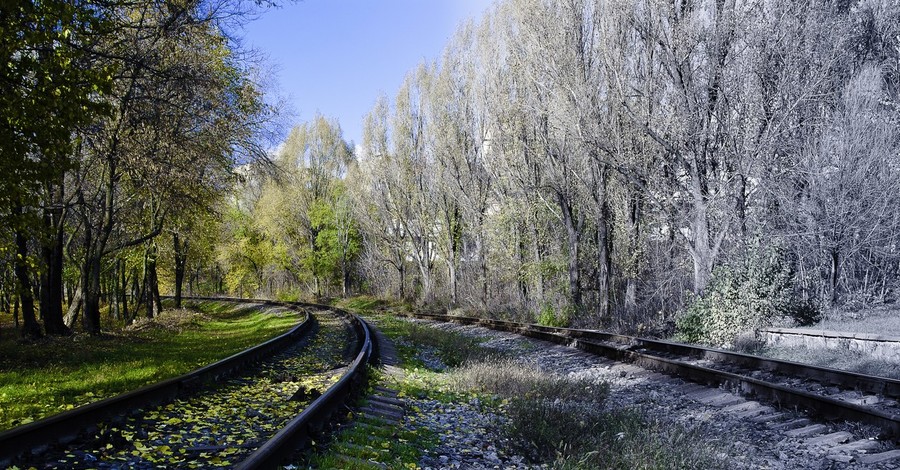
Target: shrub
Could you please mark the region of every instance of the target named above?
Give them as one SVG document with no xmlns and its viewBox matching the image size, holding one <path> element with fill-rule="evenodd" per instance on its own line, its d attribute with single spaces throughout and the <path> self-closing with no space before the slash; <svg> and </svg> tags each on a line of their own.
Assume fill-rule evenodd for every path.
<svg viewBox="0 0 900 470">
<path fill-rule="evenodd" d="M 568 306 L 558 311 L 553 305 L 548 303 L 543 306 L 540 311 L 536 322 L 540 325 L 552 327 L 567 327 L 570 323 L 572 316 L 573 308 Z"/>
<path fill-rule="evenodd" d="M 795 294 L 793 267 L 785 250 L 777 245 L 760 246 L 755 244 L 734 261 L 723 265 L 714 270 L 712 279 L 702 297 L 696 299 L 676 321 L 676 340 L 724 346 L 731 346 L 738 334 L 755 331 L 760 328 L 781 322 L 794 321 L 806 325 L 818 319 L 818 311 L 813 305 L 799 300 Z"/>
</svg>

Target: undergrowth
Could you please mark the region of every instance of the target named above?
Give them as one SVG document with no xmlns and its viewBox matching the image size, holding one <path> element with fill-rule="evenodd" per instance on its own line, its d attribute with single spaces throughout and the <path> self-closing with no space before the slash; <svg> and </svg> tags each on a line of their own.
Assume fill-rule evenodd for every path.
<svg viewBox="0 0 900 470">
<path fill-rule="evenodd" d="M 900 379 L 900 366 L 897 362 L 873 358 L 869 355 L 858 351 L 839 349 L 831 349 L 817 348 L 813 349 L 800 347 L 786 348 L 764 346 L 753 352 L 763 356 L 784 360 L 832 368 L 865 374 L 896 379 Z"/>
<path fill-rule="evenodd" d="M 702 438 L 692 433 L 646 421 L 637 410 L 619 411 L 606 409 L 604 404 L 609 392 L 608 384 L 561 375 L 512 359 L 471 363 L 452 371 L 450 380 L 456 390 L 473 390 L 501 397 L 507 404 L 503 410 L 510 421 L 507 431 L 522 453 L 538 463 L 546 463 L 560 469 L 623 469 L 646 468 L 708 469 L 720 466 L 711 448 L 704 447 Z"/>
<path fill-rule="evenodd" d="M 350 413 L 346 416 L 353 421 L 344 422 L 339 430 L 327 437 L 325 442 L 313 442 L 313 448 L 301 468 L 335 469 L 339 468 L 370 469 L 377 470 L 381 467 L 374 463 L 370 465 L 365 462 L 372 460 L 391 463 L 390 468 L 407 469 L 417 469 L 423 450 L 438 445 L 438 435 L 426 429 L 404 429 L 392 426 L 383 420 Z M 373 394 L 375 385 L 395 386 L 391 379 L 385 376 L 377 368 L 370 368 L 367 373 L 369 377 L 367 395 Z M 367 404 L 364 397 L 356 404 L 360 406 Z M 347 457 L 358 460 L 348 460 Z"/>
</svg>

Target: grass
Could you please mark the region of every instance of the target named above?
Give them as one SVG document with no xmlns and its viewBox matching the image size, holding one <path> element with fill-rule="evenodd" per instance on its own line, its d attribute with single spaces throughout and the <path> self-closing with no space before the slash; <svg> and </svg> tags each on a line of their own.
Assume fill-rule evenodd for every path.
<svg viewBox="0 0 900 470">
<path fill-rule="evenodd" d="M 502 398 L 507 405 L 504 410 L 510 422 L 506 431 L 522 453 L 538 463 L 545 463 L 560 469 L 670 469 L 709 469 L 722 467 L 711 446 L 704 445 L 702 437 L 695 433 L 645 420 L 638 410 L 612 411 L 605 409 L 604 403 L 609 391 L 608 384 L 573 378 L 542 370 L 533 365 L 506 358 L 466 364 L 451 373 L 450 380 L 456 390 L 473 390 Z"/>
<path fill-rule="evenodd" d="M 608 410 L 604 404 L 610 390 L 608 385 L 542 370 L 536 366 L 483 347 L 480 339 L 419 324 L 388 315 L 377 315 L 377 326 L 396 343 L 405 378 L 390 385 L 400 391 L 401 396 L 411 396 L 447 402 L 469 402 L 472 397 L 478 397 L 483 406 L 509 418 L 511 423 L 502 431 L 510 442 L 518 443 L 516 451 L 528 456 L 533 463 L 561 469 L 606 469 L 659 468 L 710 469 L 724 467 L 707 439 L 677 426 L 665 425 L 646 419 L 639 410 Z M 388 468 L 417 468 L 417 456 L 434 443 L 419 437 L 406 455 Z M 313 461 L 316 468 L 346 468 L 348 464 L 328 454 Z M 360 441 L 377 451 L 386 438 L 366 434 L 362 427 Z M 365 460 L 371 458 L 390 463 L 382 454 L 371 453 L 349 454 Z M 433 356 L 448 367 L 434 367 Z M 342 453 L 359 449 L 353 446 L 349 449 L 337 446 Z M 392 433 L 400 432 L 403 428 L 393 428 Z M 380 311 L 378 306 L 369 311 Z"/>
<path fill-rule="evenodd" d="M 788 348 L 764 346 L 752 353 L 767 357 L 813 365 L 896 379 L 900 379 L 900 363 L 879 359 L 874 359 L 869 355 L 856 351 L 844 349 L 830 349 L 820 348 L 812 349 L 799 347 L 795 348 Z"/>
<path fill-rule="evenodd" d="M 763 342 L 748 338 L 743 344 L 736 344 L 736 349 L 740 351 L 772 358 L 884 377 L 900 379 L 900 364 L 893 361 L 875 358 L 860 351 L 845 349 L 767 346 Z M 846 309 L 829 311 L 823 320 L 815 325 L 805 328 L 838 332 L 861 333 L 900 337 L 900 310 L 886 305 L 852 311 Z"/>
<path fill-rule="evenodd" d="M 420 468 L 417 464 L 422 455 L 424 449 L 431 448 L 438 444 L 438 437 L 435 433 L 422 429 L 411 430 L 393 426 L 381 419 L 350 415 L 354 424 L 342 428 L 325 447 L 315 448 L 304 467 L 326 469 L 343 468 L 366 469 L 380 469 L 376 464 L 369 465 L 363 462 L 371 460 L 390 463 L 388 468 L 403 469 L 415 469 Z M 392 380 L 383 376 L 377 369 L 369 368 L 369 393 L 377 385 L 395 386 Z M 350 457 L 358 460 L 348 461 L 342 456 Z M 365 399 L 358 404 L 365 405 Z"/>
<path fill-rule="evenodd" d="M 560 397 L 601 405 L 609 392 L 609 385 L 584 379 L 576 379 L 543 370 L 535 366 L 510 358 L 493 358 L 468 363 L 452 372 L 449 379 L 456 391 L 472 391 L 494 395 L 509 399 L 520 398 L 531 400 L 555 399 Z"/>
<path fill-rule="evenodd" d="M 187 304 L 188 310 L 166 312 L 153 322 L 144 322 L 97 337 L 80 335 L 64 338 L 47 338 L 32 342 L 24 342 L 7 330 L 0 340 L 0 430 L 6 429 L 182 374 L 233 354 L 284 332 L 297 324 L 299 317 L 293 313 L 272 314 L 261 308 L 236 308 L 222 301 Z"/>
<path fill-rule="evenodd" d="M 900 311 L 896 308 L 871 308 L 852 312 L 830 312 L 823 321 L 808 328 L 842 332 L 848 332 L 900 337 Z"/>
</svg>

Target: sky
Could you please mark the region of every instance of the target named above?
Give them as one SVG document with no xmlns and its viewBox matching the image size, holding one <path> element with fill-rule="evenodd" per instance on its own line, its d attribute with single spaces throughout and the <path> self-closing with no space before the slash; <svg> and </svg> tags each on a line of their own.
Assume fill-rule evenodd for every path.
<svg viewBox="0 0 900 470">
<path fill-rule="evenodd" d="M 274 84 L 273 91 L 284 98 L 293 113 L 291 121 L 297 124 L 311 119 L 318 113 L 339 120 L 346 141 L 362 144 L 362 119 L 373 106 L 378 96 L 383 93 L 392 98 L 399 88 L 406 74 L 424 60 L 431 61 L 439 58 L 445 46 L 461 22 L 469 18 L 479 18 L 493 0 L 303 0 L 296 2 L 287 2 L 281 7 L 268 10 L 245 27 L 243 33 L 244 46 L 261 52 L 274 75 L 266 79 Z"/>
</svg>

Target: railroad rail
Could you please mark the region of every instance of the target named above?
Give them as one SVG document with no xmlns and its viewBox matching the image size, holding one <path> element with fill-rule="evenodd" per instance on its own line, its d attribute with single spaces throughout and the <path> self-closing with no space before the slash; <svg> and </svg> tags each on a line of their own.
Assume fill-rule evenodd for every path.
<svg viewBox="0 0 900 470">
<path fill-rule="evenodd" d="M 798 407 L 806 410 L 812 415 L 829 420 L 843 419 L 876 426 L 882 430 L 882 437 L 896 439 L 900 438 L 900 407 L 896 401 L 900 396 L 900 381 L 891 379 L 773 359 L 700 346 L 614 334 L 593 330 L 549 327 L 501 320 L 434 314 L 409 314 L 410 317 L 485 327 L 570 346 L 614 360 L 633 363 L 644 368 L 678 376 L 704 385 L 729 388 L 771 403 L 780 407 Z"/>
<path fill-rule="evenodd" d="M 297 310 L 304 309 L 306 314 L 302 321 L 288 332 L 242 352 L 184 375 L 141 388 L 137 390 L 80 407 L 0 433 L 0 468 L 23 461 L 38 462 L 49 449 L 77 442 L 104 427 L 109 429 L 110 423 L 120 423 L 135 411 L 168 403 L 175 399 L 198 392 L 203 385 L 217 382 L 249 368 L 278 352 L 294 346 L 314 329 L 316 321 L 308 310 L 327 309 L 343 317 L 352 327 L 356 345 L 352 362 L 343 369 L 339 378 L 273 435 L 234 465 L 238 468 L 275 468 L 281 460 L 291 455 L 316 433 L 326 425 L 330 417 L 350 395 L 360 389 L 365 380 L 366 364 L 370 361 L 373 349 L 372 340 L 368 327 L 362 319 L 346 311 L 313 304 L 230 298 L 190 298 L 194 300 L 208 300 L 260 304 Z"/>
</svg>

